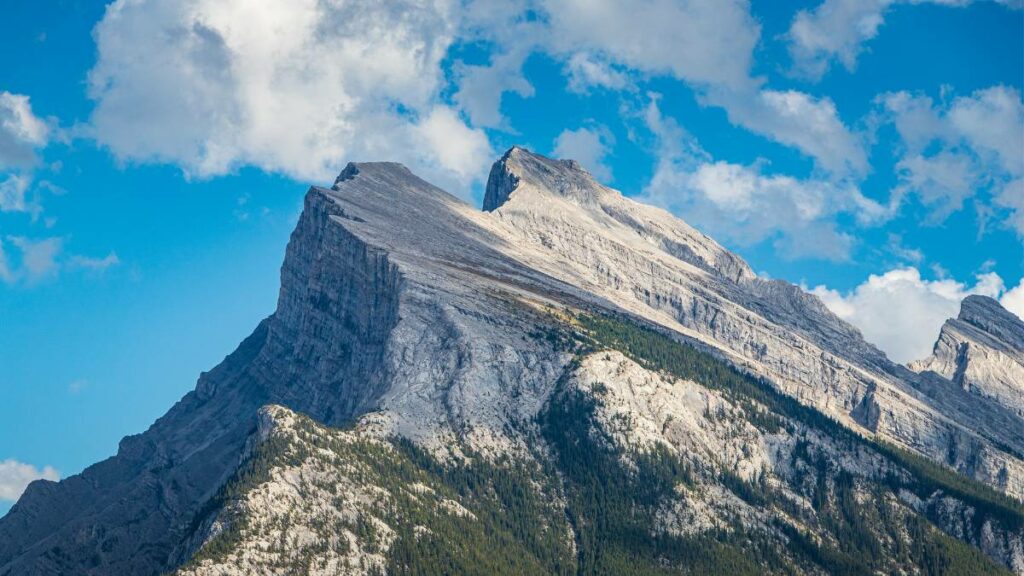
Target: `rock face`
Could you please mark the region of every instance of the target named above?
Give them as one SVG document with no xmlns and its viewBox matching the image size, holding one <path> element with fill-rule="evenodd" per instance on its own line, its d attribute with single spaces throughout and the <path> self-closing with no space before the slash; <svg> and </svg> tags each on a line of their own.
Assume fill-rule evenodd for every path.
<svg viewBox="0 0 1024 576">
<path fill-rule="evenodd" d="M 1011 410 L 1024 420 L 1024 322 L 1003 308 L 996 300 L 982 296 L 969 296 L 963 302 L 959 316 L 946 322 L 941 330 L 931 357 L 911 364 L 912 369 L 919 372 L 929 372 L 944 379 L 953 385 L 969 393 L 996 401 Z"/>
<path fill-rule="evenodd" d="M 1017 346 L 1016 368 L 983 368 L 980 383 L 949 385 L 894 364 L 812 296 L 787 283 L 758 278 L 742 259 L 663 210 L 639 204 L 598 183 L 574 162 L 553 160 L 514 147 L 492 167 L 481 212 L 392 163 L 349 164 L 330 188 L 312 187 L 284 258 L 278 307 L 240 346 L 146 432 L 123 440 L 117 455 L 59 483 L 36 481 L 0 523 L 0 574 L 162 574 L 186 563 L 217 529 L 223 490 L 250 456 L 263 405 L 277 404 L 328 426 L 351 426 L 374 439 L 404 438 L 441 459 L 508 458 L 537 462 L 542 415 L 567 387 L 582 390 L 603 371 L 636 370 L 619 357 L 611 364 L 581 355 L 566 338 L 566 318 L 551 310 L 579 310 L 627 317 L 770 382 L 771 386 L 860 434 L 880 438 L 950 466 L 1017 498 L 1024 494 L 1024 428 L 1019 410 L 1007 401 L 1020 361 L 1019 331 L 980 306 L 957 330 L 1005 355 L 989 341 Z M 606 430 L 623 450 L 660 444 L 721 455 L 720 465 L 745 478 L 755 470 L 785 477 L 771 440 L 758 433 L 743 441 L 701 432 L 706 417 L 693 411 L 720 402 L 707 394 L 656 384 L 648 395 L 610 380 L 624 416 L 608 416 Z M 1013 559 L 1020 540 L 1003 525 L 987 541 L 1000 563 L 1022 570 Z M 727 513 L 714 500 L 684 512 L 709 523 Z M 339 547 L 335 567 L 350 561 L 382 565 L 382 558 L 344 555 Z M 685 532 L 687 523 L 666 504 L 663 524 Z M 612 426 L 623 418 L 638 422 L 636 428 Z M 997 372 L 1007 377 L 991 385 L 987 376 Z M 869 478 L 869 463 L 858 472 Z"/>
</svg>

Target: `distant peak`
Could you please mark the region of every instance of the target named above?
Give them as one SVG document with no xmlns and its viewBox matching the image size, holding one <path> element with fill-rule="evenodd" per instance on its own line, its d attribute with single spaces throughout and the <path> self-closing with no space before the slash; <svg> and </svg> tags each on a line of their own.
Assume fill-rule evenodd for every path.
<svg viewBox="0 0 1024 576">
<path fill-rule="evenodd" d="M 333 187 L 336 191 L 342 183 L 353 179 L 362 174 L 380 175 L 385 173 L 407 175 L 412 174 L 410 170 L 404 165 L 396 162 L 349 162 L 334 181 Z"/>
<path fill-rule="evenodd" d="M 359 169 L 357 165 L 353 162 L 349 162 L 336 179 L 333 185 L 337 186 L 341 182 L 352 179 L 359 173 Z"/>
<path fill-rule="evenodd" d="M 558 160 L 546 157 L 519 146 L 513 146 L 503 154 L 501 158 L 493 164 L 487 182 L 483 207 L 484 211 L 493 211 L 506 203 L 522 180 L 565 197 L 571 197 L 579 200 L 585 197 L 592 197 L 595 190 L 600 186 L 586 170 L 575 160 Z"/>
<path fill-rule="evenodd" d="M 970 295 L 963 300 L 957 320 L 971 325 L 1001 340 L 1016 349 L 1024 351 L 1024 322 L 1014 314 L 1005 309 L 998 301 L 990 297 L 977 295 Z"/>
<path fill-rule="evenodd" d="M 961 304 L 961 309 L 957 319 L 965 321 L 972 322 L 972 320 L 983 319 L 1007 315 L 1010 314 L 999 303 L 998 301 L 990 297 L 981 295 L 972 295 L 965 297 Z"/>
</svg>

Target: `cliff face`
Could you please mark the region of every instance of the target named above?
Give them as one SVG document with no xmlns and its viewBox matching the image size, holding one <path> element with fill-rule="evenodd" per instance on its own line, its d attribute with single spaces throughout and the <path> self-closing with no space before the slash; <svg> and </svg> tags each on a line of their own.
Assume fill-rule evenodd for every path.
<svg viewBox="0 0 1024 576">
<path fill-rule="evenodd" d="M 959 316 L 946 322 L 942 328 L 931 357 L 911 364 L 913 370 L 940 377 L 957 388 L 971 394 L 998 402 L 1024 419 L 1024 322 L 1000 306 L 996 300 L 982 296 L 970 296 L 963 301 Z"/>
<path fill-rule="evenodd" d="M 1024 427 L 1019 416 L 994 392 L 981 395 L 957 385 L 940 394 L 934 380 L 895 365 L 812 297 L 786 282 L 760 280 L 740 258 L 666 212 L 634 202 L 597 183 L 574 162 L 551 160 L 514 147 L 491 170 L 483 213 L 391 163 L 349 164 L 331 188 L 314 187 L 307 193 L 304 212 L 286 250 L 277 309 L 223 363 L 200 377 L 197 387 L 143 434 L 124 439 L 116 456 L 59 483 L 36 481 L 0 524 L 0 574 L 161 574 L 186 562 L 205 539 L 224 502 L 217 495 L 248 459 L 261 405 L 278 404 L 329 426 L 351 426 L 373 438 L 404 438 L 443 460 L 476 456 L 543 461 L 542 418 L 581 359 L 562 310 L 583 310 L 626 317 L 763 378 L 775 388 L 860 433 L 877 436 L 954 467 L 1011 495 L 1024 495 Z M 657 418 L 685 418 L 690 400 L 672 400 L 659 409 L 631 391 L 623 418 L 648 418 L 649 410 L 665 410 Z M 667 446 L 701 443 L 705 452 L 732 455 L 743 448 L 683 427 L 669 437 Z M 751 468 L 779 475 L 768 452 L 713 464 L 744 474 Z M 613 367 L 589 358 L 587 370 L 626 371 L 621 362 Z M 1003 528 L 995 538 L 1008 550 L 1017 544 Z"/>
</svg>

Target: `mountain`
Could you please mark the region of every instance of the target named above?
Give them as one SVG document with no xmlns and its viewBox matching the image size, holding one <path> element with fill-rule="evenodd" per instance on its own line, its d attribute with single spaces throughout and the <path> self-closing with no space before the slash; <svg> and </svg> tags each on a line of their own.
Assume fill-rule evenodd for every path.
<svg viewBox="0 0 1024 576">
<path fill-rule="evenodd" d="M 481 212 L 392 162 L 347 165 L 331 188 L 312 187 L 285 254 L 278 307 L 242 344 L 145 433 L 122 440 L 117 455 L 61 482 L 35 481 L 0 523 L 0 574 L 490 573 L 866 572 L 1024 572 L 1024 418 L 998 395 L 976 393 L 893 363 L 817 300 L 790 283 L 760 278 L 737 256 L 663 210 L 639 204 L 598 183 L 578 165 L 513 148 L 492 166 Z"/>
<path fill-rule="evenodd" d="M 958 317 L 947 321 L 942 328 L 931 357 L 911 364 L 913 370 L 941 378 L 941 384 L 951 384 L 979 397 L 990 398 L 1014 411 L 1019 417 L 1024 417 L 1024 323 L 1018 317 L 1004 309 L 996 300 L 983 296 L 969 296 L 964 300 Z"/>
</svg>

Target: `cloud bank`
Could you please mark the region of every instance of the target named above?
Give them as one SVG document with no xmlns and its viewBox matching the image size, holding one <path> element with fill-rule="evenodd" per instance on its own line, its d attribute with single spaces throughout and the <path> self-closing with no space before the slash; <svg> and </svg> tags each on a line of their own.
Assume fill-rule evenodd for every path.
<svg viewBox="0 0 1024 576">
<path fill-rule="evenodd" d="M 110 5 L 95 31 L 99 59 L 89 75 L 89 93 L 97 104 L 92 119 L 95 138 L 123 161 L 173 162 L 195 177 L 222 175 L 246 164 L 308 181 L 328 182 L 347 160 L 398 159 L 457 191 L 483 176 L 492 152 L 482 131 L 468 127 L 438 96 L 444 81 L 441 65 L 455 34 L 457 4 L 443 0 L 354 1 L 282 0 L 254 3 L 243 0 L 120 0 Z"/>
<path fill-rule="evenodd" d="M 60 475 L 53 467 L 44 466 L 41 470 L 29 464 L 22 463 L 12 459 L 0 461 L 0 501 L 16 501 L 31 482 L 40 479 L 55 481 L 60 480 Z"/>
<path fill-rule="evenodd" d="M 991 272 L 978 275 L 972 285 L 949 279 L 925 280 L 916 267 L 902 267 L 877 275 L 871 275 L 864 283 L 845 293 L 821 285 L 808 290 L 820 298 L 832 312 L 860 329 L 866 339 L 880 348 L 894 361 L 904 363 L 928 357 L 945 320 L 958 316 L 962 300 L 969 295 L 977 294 L 999 299 L 1003 306 L 1024 319 L 1024 278 L 1016 288 L 1006 291 L 1002 278 Z"/>
</svg>

